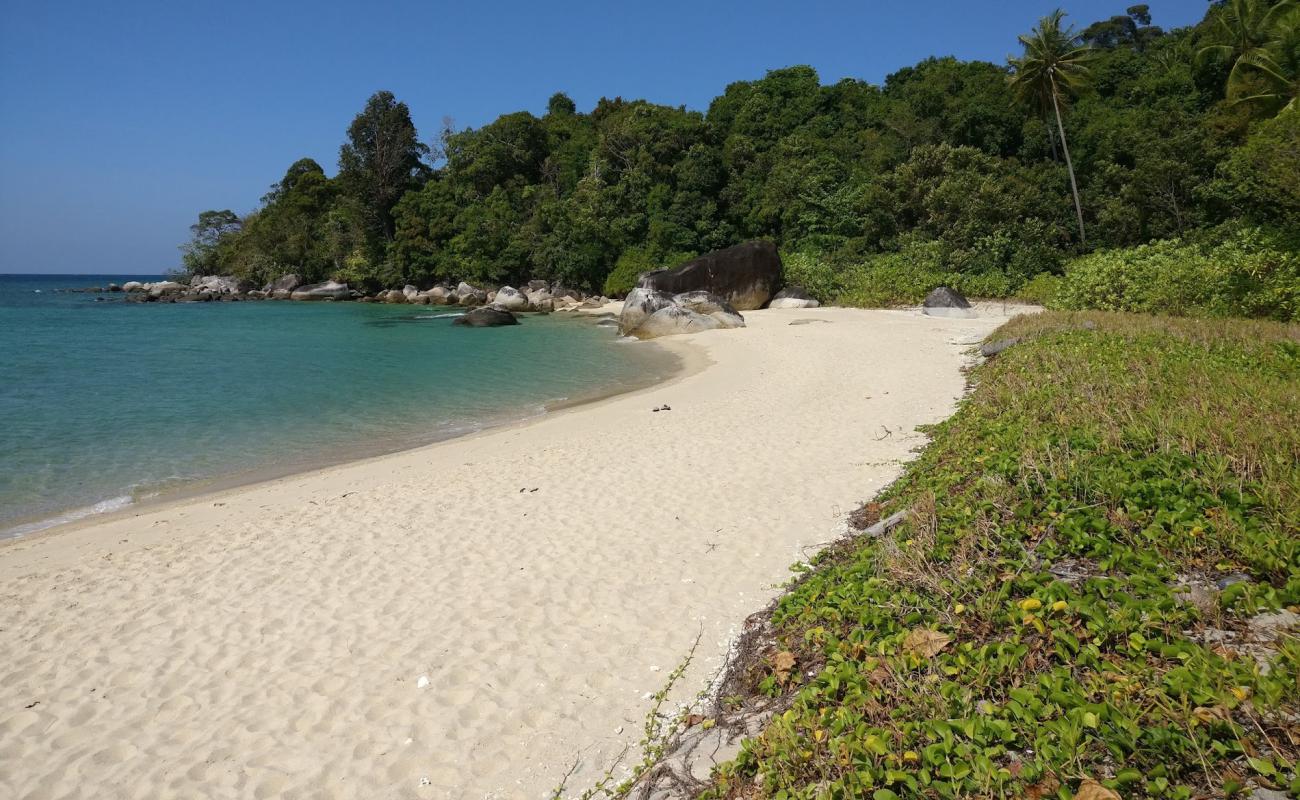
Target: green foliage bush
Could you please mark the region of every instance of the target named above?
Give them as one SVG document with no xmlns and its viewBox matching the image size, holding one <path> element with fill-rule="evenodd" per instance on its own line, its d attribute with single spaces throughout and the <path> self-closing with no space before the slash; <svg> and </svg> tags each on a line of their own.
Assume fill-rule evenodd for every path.
<svg viewBox="0 0 1300 800">
<path fill-rule="evenodd" d="M 1017 318 L 989 338 L 1015 337 L 1021 342 L 976 369 L 973 391 L 954 416 L 930 430 L 933 440 L 902 478 L 864 509 L 868 521 L 900 511 L 911 512 L 898 528 L 880 537 L 853 537 L 823 553 L 773 609 L 759 652 L 740 654 L 745 673 L 728 681 L 733 703 L 786 706 L 731 764 L 721 766 L 704 798 L 1083 798 L 1085 780 L 1100 782 L 1126 800 L 1249 796 L 1252 785 L 1295 796 L 1300 790 L 1300 746 L 1281 732 L 1300 710 L 1300 642 L 1287 635 L 1256 651 L 1223 631 L 1245 631 L 1248 618 L 1300 603 L 1300 444 L 1293 432 L 1300 411 L 1300 330 L 1262 321 L 1185 320 L 1128 314 L 1051 312 Z M 1215 581 L 1234 572 L 1251 576 L 1220 591 Z M 1193 580 L 1205 594 L 1197 598 L 1179 585 Z"/>
<path fill-rule="evenodd" d="M 603 293 L 609 297 L 623 297 L 634 288 L 640 275 L 645 272 L 663 268 L 670 268 L 692 258 L 697 254 L 681 252 L 668 254 L 664 256 L 656 256 L 650 248 L 639 247 L 626 250 L 618 259 L 603 285 Z"/>
<path fill-rule="evenodd" d="M 1054 302 L 1061 309 L 1096 309 L 1179 315 L 1266 317 L 1279 320 L 1300 320 L 1300 248 L 1295 235 L 1275 229 L 1237 225 L 1224 227 L 1195 238 L 1163 240 L 1137 247 L 1096 252 L 1069 263 Z"/>
<path fill-rule="evenodd" d="M 843 271 L 834 264 L 829 256 L 822 252 L 802 251 L 781 255 L 786 283 L 803 287 L 809 294 L 823 304 L 830 304 L 839 300 L 843 290 Z"/>
<path fill-rule="evenodd" d="M 1053 305 L 1062 282 L 1062 276 L 1051 273 L 1040 273 L 1019 287 L 1014 293 L 1014 299 L 1045 306 Z"/>
</svg>

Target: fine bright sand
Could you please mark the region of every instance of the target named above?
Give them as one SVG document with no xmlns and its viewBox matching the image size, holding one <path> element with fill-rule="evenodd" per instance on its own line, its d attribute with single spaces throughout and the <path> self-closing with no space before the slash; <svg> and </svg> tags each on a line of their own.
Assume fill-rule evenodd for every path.
<svg viewBox="0 0 1300 800">
<path fill-rule="evenodd" d="M 484 798 L 545 798 L 577 759 L 568 787 L 576 793 L 600 777 L 626 744 L 635 749 L 651 700 L 700 635 L 699 649 L 671 700 L 692 699 L 718 670 L 741 620 L 773 598 L 792 565 L 835 536 L 840 517 L 891 480 L 922 439 L 913 428 L 948 416 L 961 392 L 971 345 L 1015 311 L 994 305 L 976 319 L 934 319 L 909 311 L 826 309 L 746 312 L 749 327 L 660 340 L 688 361 L 684 376 L 659 386 L 479 435 L 76 526 L 0 546 L 0 796 L 16 798 Z"/>
</svg>

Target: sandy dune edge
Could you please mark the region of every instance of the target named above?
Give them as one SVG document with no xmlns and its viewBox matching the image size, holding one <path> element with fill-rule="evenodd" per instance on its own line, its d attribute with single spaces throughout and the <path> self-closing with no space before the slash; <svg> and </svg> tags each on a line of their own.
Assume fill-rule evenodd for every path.
<svg viewBox="0 0 1300 800">
<path fill-rule="evenodd" d="M 579 755 L 575 787 L 596 778 L 623 745 L 636 742 L 648 700 L 700 633 L 702 646 L 679 694 L 692 696 L 718 667 L 737 624 L 773 596 L 789 565 L 832 536 L 840 515 L 898 474 L 900 461 L 922 441 L 912 429 L 951 413 L 970 345 L 1006 318 L 995 306 L 978 320 L 932 319 L 911 312 L 832 309 L 750 311 L 745 330 L 704 332 L 669 345 L 713 365 L 669 384 L 547 416 L 537 422 L 125 516 L 0 547 L 0 795 L 8 797 L 544 797 Z"/>
</svg>

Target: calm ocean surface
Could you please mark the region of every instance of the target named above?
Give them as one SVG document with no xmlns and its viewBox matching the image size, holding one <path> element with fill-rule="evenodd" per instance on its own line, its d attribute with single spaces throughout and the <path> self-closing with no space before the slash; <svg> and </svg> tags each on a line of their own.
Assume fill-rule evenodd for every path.
<svg viewBox="0 0 1300 800">
<path fill-rule="evenodd" d="M 541 413 L 545 405 L 643 386 L 673 372 L 675 360 L 656 348 L 620 341 L 614 329 L 564 314 L 522 317 L 520 326 L 491 329 L 454 328 L 446 307 L 342 303 L 257 302 L 172 304 L 123 303 L 120 294 L 59 293 L 55 289 L 158 279 L 154 276 L 0 276 L 0 538 L 36 530 L 58 521 L 114 509 L 165 492 L 300 470 L 439 440 Z"/>
</svg>

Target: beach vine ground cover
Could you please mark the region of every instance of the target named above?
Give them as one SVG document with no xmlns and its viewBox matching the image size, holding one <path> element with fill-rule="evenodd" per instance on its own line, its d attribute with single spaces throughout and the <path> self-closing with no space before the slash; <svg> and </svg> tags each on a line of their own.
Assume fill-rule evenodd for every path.
<svg viewBox="0 0 1300 800">
<path fill-rule="evenodd" d="M 1015 319 L 990 338 L 1019 337 L 1019 343 L 973 371 L 973 391 L 953 417 L 931 429 L 932 442 L 898 482 L 858 515 L 863 523 L 908 508 L 909 520 L 880 538 L 854 537 L 824 552 L 771 609 L 771 639 L 730 682 L 724 707 L 777 701 L 782 711 L 733 761 L 717 770 L 705 798 L 1100 798 L 1245 796 L 1262 787 L 1294 796 L 1300 791 L 1300 641 L 1282 629 L 1300 598 L 1300 326 L 1250 321 L 1196 320 L 1093 312 L 1045 314 Z"/>
</svg>

